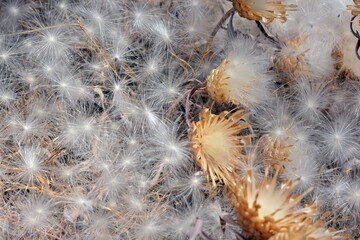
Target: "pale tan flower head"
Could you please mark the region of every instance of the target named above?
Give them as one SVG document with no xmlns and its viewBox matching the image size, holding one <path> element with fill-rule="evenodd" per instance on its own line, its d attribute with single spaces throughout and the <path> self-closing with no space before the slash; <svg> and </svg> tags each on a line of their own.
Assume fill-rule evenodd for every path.
<svg viewBox="0 0 360 240">
<path fill-rule="evenodd" d="M 301 207 L 300 203 L 303 198 L 310 190 L 305 192 L 301 195 L 293 195 L 292 192 L 297 184 L 297 182 L 286 181 L 277 187 L 277 179 L 278 171 L 272 179 L 268 179 L 268 170 L 266 170 L 264 179 L 260 182 L 256 183 L 251 171 L 248 172 L 246 181 L 238 181 L 236 185 L 231 188 L 232 195 L 232 199 L 236 212 L 238 222 L 243 229 L 246 235 L 252 239 L 269 239 L 278 233 L 283 232 L 295 225 L 307 221 L 311 221 L 316 213 L 315 207 L 311 206 Z"/>
<path fill-rule="evenodd" d="M 277 71 L 281 73 L 286 73 L 290 76 L 286 76 L 286 80 L 292 80 L 302 74 L 308 75 L 308 72 L 305 59 L 305 56 L 309 49 L 304 48 L 304 43 L 307 37 L 301 36 L 296 36 L 284 42 L 284 45 L 280 51 L 276 53 L 275 62 L 275 66 Z"/>
<path fill-rule="evenodd" d="M 207 175 L 208 179 L 211 178 L 213 185 L 216 186 L 216 181 L 224 182 L 224 184 L 234 183 L 234 173 L 239 167 L 239 161 L 244 161 L 243 149 L 244 145 L 249 144 L 251 136 L 247 135 L 243 136 L 241 132 L 249 127 L 249 124 L 243 120 L 246 115 L 243 110 L 241 110 L 231 113 L 224 111 L 217 115 L 211 114 L 210 109 L 206 109 L 200 113 L 199 122 L 193 122 L 191 138 L 192 148 L 195 161 L 199 164 L 202 169 Z"/>
<path fill-rule="evenodd" d="M 241 17 L 243 17 L 249 20 L 261 21 L 264 23 L 270 23 L 276 18 L 280 19 L 283 23 L 287 20 L 286 16 L 286 12 L 292 10 L 296 10 L 296 5 L 291 4 L 289 5 L 283 3 L 283 0 L 233 0 L 233 5 Z"/>
<path fill-rule="evenodd" d="M 234 99 L 231 99 L 228 92 L 228 82 L 229 78 L 230 77 L 225 74 L 226 67 L 229 62 L 227 59 L 224 59 L 219 66 L 215 69 L 213 69 L 207 79 L 207 83 L 206 88 L 208 93 L 212 99 L 219 103 L 223 103 L 234 102 Z"/>
<path fill-rule="evenodd" d="M 260 155 L 260 156 L 264 161 L 266 165 L 271 167 L 273 169 L 277 169 L 280 171 L 278 172 L 283 172 L 285 168 L 286 165 L 290 162 L 289 153 L 289 148 L 292 146 L 286 142 L 287 139 L 274 138 L 269 135 L 270 134 L 265 134 L 259 139 L 258 146 L 258 151 Z"/>
</svg>

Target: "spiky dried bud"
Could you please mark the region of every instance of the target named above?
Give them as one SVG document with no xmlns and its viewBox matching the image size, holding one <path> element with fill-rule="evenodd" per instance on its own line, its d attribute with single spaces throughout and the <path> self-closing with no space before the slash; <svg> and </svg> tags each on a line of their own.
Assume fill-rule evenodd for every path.
<svg viewBox="0 0 360 240">
<path fill-rule="evenodd" d="M 224 111 L 217 115 L 211 114 L 210 109 L 206 109 L 200 113 L 199 122 L 192 122 L 192 128 L 191 141 L 192 143 L 193 157 L 207 175 L 209 180 L 210 177 L 215 188 L 216 186 L 216 182 L 219 181 L 225 184 L 234 184 L 235 180 L 232 174 L 239 168 L 240 164 L 239 161 L 243 161 L 245 157 L 243 150 L 244 145 L 249 144 L 251 137 L 250 135 L 241 135 L 242 132 L 250 127 L 248 123 L 244 119 L 246 115 L 243 110 L 239 110 L 233 113 L 229 113 L 228 111 Z"/>
<path fill-rule="evenodd" d="M 241 17 L 243 17 L 249 20 L 261 21 L 266 24 L 272 22 L 276 18 L 280 19 L 281 22 L 287 22 L 286 13 L 288 11 L 295 10 L 297 5 L 291 4 L 288 5 L 283 3 L 283 0 L 233 0 L 233 5 Z"/>
<path fill-rule="evenodd" d="M 280 139 L 275 139 L 270 136 L 271 135 L 265 134 L 260 139 L 258 144 L 258 148 L 260 155 L 263 159 L 265 162 L 265 164 L 271 166 L 272 169 L 277 169 L 281 172 L 285 169 L 285 165 L 290 162 L 289 155 L 289 147 L 291 147 L 291 145 L 287 145 L 284 140 Z"/>
<path fill-rule="evenodd" d="M 207 79 L 207 83 L 206 88 L 208 93 L 212 99 L 219 103 L 223 103 L 234 102 L 234 101 L 229 95 L 227 88 L 228 84 L 227 85 L 227 80 L 231 77 L 229 77 L 225 74 L 227 63 L 228 65 L 229 61 L 230 60 L 224 59 L 219 66 L 215 69 L 213 69 Z M 235 101 L 236 104 L 238 102 L 236 101 Z"/>
<path fill-rule="evenodd" d="M 277 182 L 278 170 L 272 179 L 268 179 L 268 169 L 267 169 L 263 180 L 256 183 L 252 171 L 247 172 L 246 181 L 238 181 L 234 186 L 230 188 L 232 197 L 232 201 L 237 215 L 238 222 L 242 227 L 246 235 L 252 239 L 260 240 L 261 239 L 269 239 L 279 233 L 286 231 L 295 225 L 307 221 L 311 221 L 316 213 L 316 209 L 313 205 L 301 206 L 300 203 L 303 198 L 311 189 L 300 195 L 293 195 L 292 192 L 299 181 L 294 182 L 290 181 L 283 182 L 280 186 L 277 186 Z"/>
<path fill-rule="evenodd" d="M 276 55 L 275 62 L 276 70 L 283 73 L 292 75 L 285 80 L 292 80 L 300 75 L 305 73 L 307 69 L 305 61 L 305 55 L 308 50 L 303 46 L 306 39 L 300 35 L 290 39 L 284 42 L 285 46 L 284 45 L 280 51 Z"/>
</svg>

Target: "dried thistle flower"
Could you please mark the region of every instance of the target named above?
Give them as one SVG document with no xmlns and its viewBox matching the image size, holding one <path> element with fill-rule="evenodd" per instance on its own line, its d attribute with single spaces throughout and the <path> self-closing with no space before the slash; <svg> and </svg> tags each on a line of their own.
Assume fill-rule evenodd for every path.
<svg viewBox="0 0 360 240">
<path fill-rule="evenodd" d="M 268 169 L 266 169 L 265 175 L 263 180 L 257 183 L 255 181 L 252 171 L 247 173 L 246 181 L 238 181 L 235 186 L 231 186 L 232 201 L 234 205 L 237 216 L 238 222 L 244 230 L 246 235 L 252 239 L 269 239 L 275 235 L 288 229 L 297 224 L 307 221 L 311 221 L 317 210 L 312 205 L 301 207 L 300 203 L 303 198 L 311 189 L 300 195 L 292 195 L 292 192 L 299 181 L 287 181 L 278 186 L 277 185 L 278 170 L 272 179 L 268 179 Z"/>
<path fill-rule="evenodd" d="M 245 39 L 246 40 L 240 41 L 239 46 L 235 46 L 235 50 L 230 52 L 227 58 L 223 60 L 221 64 L 215 69 L 213 69 L 207 79 L 206 89 L 211 98 L 220 103 L 232 103 L 236 105 L 240 104 L 247 108 L 250 108 L 255 105 L 259 104 L 267 99 L 268 95 L 269 86 L 272 80 L 271 75 L 268 74 L 268 62 L 261 54 L 254 49 L 254 44 Z"/>
<path fill-rule="evenodd" d="M 305 54 L 310 49 L 305 49 L 303 46 L 306 39 L 302 36 L 296 36 L 288 40 L 283 43 L 285 44 L 276 55 L 275 61 L 275 65 L 277 69 L 280 73 L 286 73 L 292 75 L 285 80 L 291 80 L 306 72 L 307 69 L 305 61 Z"/>
<path fill-rule="evenodd" d="M 289 155 L 289 147 L 291 147 L 291 145 L 287 145 L 282 139 L 275 139 L 270 136 L 271 135 L 265 134 L 259 139 L 258 146 L 258 150 L 259 152 L 261 157 L 265 160 L 265 164 L 271 166 L 272 169 L 279 169 L 280 172 L 283 172 L 285 168 L 285 165 L 290 162 Z"/>
<path fill-rule="evenodd" d="M 243 120 L 246 116 L 243 110 L 239 110 L 233 113 L 229 113 L 228 111 L 224 111 L 217 115 L 211 114 L 210 109 L 206 109 L 200 113 L 198 122 L 193 122 L 191 138 L 193 154 L 195 160 L 207 175 L 208 179 L 211 178 L 214 187 L 216 187 L 216 182 L 219 181 L 227 184 L 236 182 L 233 177 L 233 173 L 239 168 L 239 161 L 243 161 L 245 157 L 243 153 L 243 149 L 244 145 L 249 144 L 251 136 L 249 135 L 241 135 L 242 130 L 249 128 L 249 123 Z"/>
<path fill-rule="evenodd" d="M 233 0 L 233 5 L 234 7 L 241 17 L 243 17 L 249 20 L 261 21 L 266 24 L 272 22 L 276 18 L 280 19 L 281 22 L 287 22 L 286 13 L 288 11 L 295 10 L 296 5 L 292 4 L 288 5 L 283 3 L 283 0 Z"/>
</svg>

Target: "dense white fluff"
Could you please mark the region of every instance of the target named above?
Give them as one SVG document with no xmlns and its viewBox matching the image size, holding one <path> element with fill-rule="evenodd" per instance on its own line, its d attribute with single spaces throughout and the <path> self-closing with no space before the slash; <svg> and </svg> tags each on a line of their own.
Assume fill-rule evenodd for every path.
<svg viewBox="0 0 360 240">
<path fill-rule="evenodd" d="M 0 14 L 1 18 L 0 23 L 2 27 L 2 31 L 11 32 L 13 32 L 19 29 L 21 25 L 21 21 L 24 16 L 24 15 L 30 4 L 25 4 L 23 0 L 5 0 L 0 3 Z"/>
<path fill-rule="evenodd" d="M 289 157 L 290 163 L 286 165 L 285 170 L 283 174 L 284 179 L 289 179 L 293 181 L 300 180 L 296 187 L 296 191 L 302 192 L 307 190 L 318 185 L 320 176 L 319 173 L 319 165 L 316 158 L 316 154 L 311 146 L 298 145 L 296 144 L 289 147 Z"/>
<path fill-rule="evenodd" d="M 142 217 L 134 230 L 136 230 L 135 231 L 134 235 L 135 239 L 140 239 L 153 240 L 160 239 L 164 237 L 163 231 L 165 230 L 164 227 L 162 217 L 158 213 L 154 212 L 151 212 L 145 216 Z"/>
<path fill-rule="evenodd" d="M 93 191 L 97 195 L 99 200 L 103 201 L 107 201 L 117 199 L 122 192 L 124 191 L 130 176 L 126 174 L 115 169 L 115 170 L 104 171 L 101 175 L 94 187 Z"/>
<path fill-rule="evenodd" d="M 330 94 L 329 89 L 326 82 L 319 80 L 311 82 L 307 79 L 302 78 L 297 80 L 297 82 L 294 88 L 295 90 L 295 103 L 294 110 L 299 118 L 310 121 L 318 121 L 321 115 L 322 115 L 322 111 L 328 107 Z"/>
<path fill-rule="evenodd" d="M 356 39 L 349 30 L 351 12 L 345 8 L 354 0 L 287 0 L 286 4 L 298 4 L 297 11 L 286 11 L 287 23 L 274 22 L 261 26 L 236 14 L 230 18 L 219 20 L 232 8 L 232 2 L 225 0 L 46 0 L 2 0 L 0 7 L 0 239 L 154 239 L 235 239 L 246 230 L 232 220 L 234 209 L 229 205 L 228 186 L 220 184 L 215 188 L 206 181 L 208 175 L 194 159 L 190 124 L 199 121 L 199 112 L 207 108 L 215 115 L 227 110 L 226 121 L 231 122 L 241 108 L 245 108 L 247 122 L 251 125 L 235 136 L 252 134 L 251 145 L 242 148 L 237 171 L 230 174 L 239 181 L 247 180 L 248 171 L 252 171 L 256 181 L 263 178 L 266 165 L 259 140 L 266 134 L 276 142 L 270 150 L 287 152 L 278 181 L 299 180 L 294 194 L 315 188 L 300 204 L 309 204 L 316 195 L 321 210 L 330 210 L 336 217 L 332 225 L 338 230 L 359 226 L 360 116 L 359 60 L 355 56 Z M 227 89 L 232 103 L 218 103 L 212 99 L 205 84 L 210 72 L 228 60 L 222 75 L 223 84 L 215 87 Z M 279 57 L 287 64 L 282 72 L 278 63 Z M 360 237 L 358 229 L 349 234 Z M 197 125 L 199 134 L 205 129 Z M 242 120 L 231 125 L 244 124 Z"/>
<path fill-rule="evenodd" d="M 136 72 L 136 78 L 132 80 L 135 81 L 140 82 L 155 81 L 160 78 L 162 78 L 164 73 L 167 69 L 169 63 L 163 51 L 159 51 L 158 48 L 155 48 L 150 50 L 147 54 L 142 57 L 141 60 L 137 61 L 137 66 L 134 68 Z"/>
<path fill-rule="evenodd" d="M 62 202 L 66 203 L 66 208 L 64 208 L 64 218 L 68 221 L 74 223 L 76 223 L 78 217 L 86 219 L 90 218 L 89 217 L 90 212 L 94 209 L 94 201 L 91 199 L 89 197 L 83 189 L 79 187 L 72 189 L 68 189 L 72 192 L 67 193 L 63 196 L 62 197 Z"/>
<path fill-rule="evenodd" d="M 176 209 L 172 210 L 174 211 L 171 216 L 174 220 L 169 226 L 171 230 L 170 236 L 177 239 L 194 239 L 202 233 L 203 229 L 203 224 L 204 222 L 200 219 L 201 215 L 202 208 L 201 204 L 205 202 L 203 199 L 195 204 L 184 203 L 182 207 L 185 210 L 182 212 L 180 212 Z"/>
<path fill-rule="evenodd" d="M 103 123 L 99 123 L 99 118 L 90 114 L 96 109 L 95 106 L 90 103 L 86 103 L 82 105 L 80 104 L 74 106 L 75 110 L 69 112 L 64 116 L 60 116 L 56 119 L 60 133 L 57 139 L 62 146 L 67 147 L 76 153 L 80 154 L 84 154 L 88 152 L 90 147 L 98 141 L 101 134 L 105 134 L 106 128 Z M 67 107 L 66 105 L 62 107 Z"/>
<path fill-rule="evenodd" d="M 246 153 L 247 159 L 244 161 L 239 161 L 239 166 L 238 177 L 243 180 L 245 180 L 247 175 L 248 171 L 252 171 L 256 180 L 259 180 L 263 178 L 263 166 L 259 157 L 256 151 L 258 149 L 254 148 L 248 148 L 246 149 Z"/>
<path fill-rule="evenodd" d="M 359 139 L 360 133 L 358 125 L 359 121 L 357 117 L 351 114 L 345 112 L 343 113 L 333 113 L 327 118 L 322 121 L 320 130 L 318 133 L 318 139 L 323 156 L 325 157 L 323 161 L 330 162 L 335 162 L 339 164 L 343 164 L 344 163 L 354 156 L 358 156 L 360 149 L 360 144 Z"/>
<path fill-rule="evenodd" d="M 57 91 L 59 96 L 62 101 L 66 101 L 70 104 L 76 104 L 78 100 L 84 100 L 91 99 L 92 94 L 90 88 L 83 84 L 82 80 L 78 74 L 79 71 L 76 69 L 67 71 L 66 70 L 59 72 L 55 72 L 53 77 L 51 79 L 51 85 L 55 91 Z"/>
<path fill-rule="evenodd" d="M 144 4 L 143 3 L 131 2 L 129 8 L 129 14 L 128 19 L 129 17 L 129 23 L 133 30 L 145 30 L 147 26 L 148 28 L 148 23 L 154 20 L 156 15 L 156 12 L 152 9 L 150 8 L 148 3 Z"/>
<path fill-rule="evenodd" d="M 293 132 L 296 128 L 296 124 L 295 119 L 289 108 L 288 104 L 282 99 L 274 98 L 267 104 L 262 105 L 254 114 L 256 120 L 255 127 L 257 124 L 263 132 L 271 135 L 273 139 L 277 139 L 284 140 L 291 136 Z"/>
<path fill-rule="evenodd" d="M 0 36 L 0 69 L 4 74 L 5 70 L 14 69 L 15 69 L 20 66 L 17 56 L 21 53 L 19 49 L 19 39 L 14 37 L 4 37 Z"/>
<path fill-rule="evenodd" d="M 149 102 L 141 100 L 140 101 L 136 100 L 129 101 L 123 100 L 118 101 L 120 102 L 115 102 L 115 112 L 121 116 L 124 123 L 132 125 L 133 124 L 138 124 L 144 131 L 148 126 L 152 130 L 156 129 L 163 124 L 160 116 L 155 107 L 153 102 Z"/>
<path fill-rule="evenodd" d="M 18 202 L 16 207 L 20 210 L 19 220 L 17 220 L 22 229 L 17 234 L 21 235 L 25 237 L 30 236 L 38 237 L 46 235 L 47 230 L 48 231 L 55 225 L 53 221 L 55 220 L 54 216 L 56 213 L 56 208 L 51 200 L 45 196 L 40 194 L 34 194 L 29 196 L 25 197 Z"/>
<path fill-rule="evenodd" d="M 79 18 L 84 27 L 84 31 L 92 37 L 94 37 L 99 40 L 103 40 L 105 36 L 107 36 L 113 31 L 116 20 L 120 18 L 119 16 L 117 17 L 114 13 L 114 11 L 119 9 L 112 7 L 107 3 L 103 2 L 101 4 L 96 1 L 87 1 L 78 5 L 77 8 L 73 9 L 72 13 Z"/>
<path fill-rule="evenodd" d="M 106 211 L 104 210 L 97 213 L 95 213 L 91 214 L 89 223 L 85 231 L 83 236 L 89 239 L 107 239 L 112 238 L 117 221 L 117 219 L 113 217 L 114 216 L 110 214 Z"/>
<path fill-rule="evenodd" d="M 200 21 L 205 18 L 205 17 L 210 6 L 206 4 L 202 1 L 198 0 L 181 0 L 176 2 L 176 9 L 179 14 L 186 14 L 189 18 L 193 18 L 197 20 L 198 21 Z"/>
<path fill-rule="evenodd" d="M 16 94 L 12 91 L 9 89 L 2 87 L 0 89 L 0 106 L 6 107 L 10 107 L 12 103 L 13 103 L 16 98 Z"/>
<path fill-rule="evenodd" d="M 116 26 L 116 28 L 111 33 L 111 42 L 110 46 L 108 50 L 109 51 L 112 58 L 118 62 L 123 63 L 125 63 L 127 59 L 131 56 L 131 52 L 133 52 L 129 49 L 133 49 L 129 46 L 132 44 L 130 38 L 129 34 L 122 30 L 122 25 L 120 24 Z"/>
<path fill-rule="evenodd" d="M 252 107 L 263 102 L 268 99 L 272 78 L 267 69 L 268 67 L 268 56 L 257 49 L 259 47 L 250 39 L 238 37 L 230 42 L 231 46 L 228 53 L 227 59 L 229 62 L 224 73 L 226 78 L 228 78 L 227 84 L 227 88 L 229 92 L 229 97 L 246 106 L 250 106 Z"/>
<path fill-rule="evenodd" d="M 177 37 L 175 32 L 174 31 L 169 25 L 162 21 L 157 19 L 153 19 L 155 20 L 149 23 L 148 24 L 148 28 L 149 34 L 153 35 L 154 36 L 154 40 L 155 46 L 169 48 L 173 47 L 171 46 L 176 43 L 175 41 Z"/>
<path fill-rule="evenodd" d="M 21 181 L 29 186 L 39 182 L 41 178 L 43 178 L 47 171 L 47 167 L 45 166 L 45 162 L 47 155 L 47 151 L 39 146 L 19 146 L 19 152 L 18 161 L 13 164 L 18 168 L 19 172 L 15 172 L 15 176 Z"/>
<path fill-rule="evenodd" d="M 360 194 L 360 183 L 357 174 L 358 174 L 357 170 L 346 175 L 342 174 L 334 176 L 331 180 L 329 184 L 322 189 L 322 199 L 320 202 L 327 208 L 332 210 L 340 219 L 340 224 L 349 224 L 349 227 L 352 228 L 354 223 L 359 222 L 360 200 L 359 196 Z"/>
<path fill-rule="evenodd" d="M 59 58 L 66 59 L 71 52 L 74 48 L 75 43 L 79 41 L 74 35 L 73 29 L 63 23 L 64 19 L 62 16 L 55 14 L 47 14 L 43 16 L 41 12 L 37 9 L 32 9 L 33 15 L 29 15 L 26 23 L 29 30 L 34 30 L 31 35 L 22 42 L 25 52 L 30 54 L 30 57 L 34 57 L 42 61 L 50 61 L 56 59 L 57 62 Z"/>
<path fill-rule="evenodd" d="M 167 187 L 168 187 L 173 190 L 172 191 L 174 195 L 173 196 L 174 199 L 182 198 L 198 202 L 199 200 L 202 196 L 202 191 L 206 188 L 204 187 L 205 181 L 205 179 L 202 172 L 198 171 L 199 172 L 195 172 L 191 169 L 190 172 L 185 174 L 184 176 L 179 174 L 175 175 L 169 177 Z"/>
<path fill-rule="evenodd" d="M 18 141 L 21 142 L 27 140 L 29 140 L 35 137 L 39 137 L 42 136 L 42 138 L 45 131 L 46 127 L 44 122 L 41 119 L 34 115 L 25 115 L 18 113 L 16 113 L 14 109 L 14 114 L 13 112 L 11 116 L 9 113 L 8 119 L 4 120 L 7 127 L 8 134 Z"/>
<path fill-rule="evenodd" d="M 320 31 L 322 34 L 322 31 L 333 24 L 328 21 L 328 16 L 335 17 L 333 14 L 334 10 L 332 4 L 328 4 L 327 2 L 323 1 L 300 0 L 292 1 L 297 4 L 297 11 L 292 11 L 287 14 L 289 15 L 287 24 L 283 24 L 281 27 L 279 23 L 278 26 L 285 29 L 289 32 L 299 32 L 307 35 L 310 34 L 316 33 L 316 31 Z"/>
<path fill-rule="evenodd" d="M 167 171 L 171 170 L 172 172 L 183 167 L 190 163 L 189 158 L 190 160 L 188 148 L 189 142 L 183 139 L 179 139 L 175 138 L 176 134 L 177 126 L 170 130 L 167 126 L 161 125 L 156 126 L 156 132 L 152 133 L 151 129 L 148 131 L 152 134 L 146 137 L 146 142 L 150 143 L 149 149 L 145 153 L 149 154 L 148 162 L 154 163 L 160 167 L 166 169 Z"/>
<path fill-rule="evenodd" d="M 309 50 L 305 56 L 305 61 L 307 65 L 307 68 L 311 77 L 327 79 L 332 77 L 334 73 L 334 66 L 335 62 L 332 57 L 333 51 L 333 45 L 327 46 L 322 42 L 318 41 L 313 38 L 309 38 L 309 44 L 305 46 Z M 318 50 L 321 49 L 321 51 Z"/>
<path fill-rule="evenodd" d="M 357 214 L 360 210 L 360 183 L 359 179 L 354 179 L 356 180 L 351 180 L 347 183 L 345 188 L 343 191 L 344 195 L 342 199 L 342 203 L 338 203 L 342 208 L 343 206 L 343 211 L 352 215 L 355 220 L 359 220 L 359 215 Z"/>
<path fill-rule="evenodd" d="M 178 103 L 185 100 L 183 95 L 186 90 L 185 88 L 187 83 L 187 74 L 182 71 L 177 70 L 169 69 L 167 73 L 157 78 L 150 78 L 148 85 L 146 94 L 148 95 L 149 100 L 153 101 L 160 108 L 168 108 L 170 112 L 172 110 L 177 110 L 172 108 L 172 104 L 174 106 Z M 180 65 L 175 64 L 180 68 Z"/>
</svg>

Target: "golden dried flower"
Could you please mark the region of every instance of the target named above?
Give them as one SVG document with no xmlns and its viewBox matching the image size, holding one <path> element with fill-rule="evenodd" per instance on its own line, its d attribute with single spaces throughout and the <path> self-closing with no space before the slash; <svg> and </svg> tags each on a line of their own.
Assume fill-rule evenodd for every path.
<svg viewBox="0 0 360 240">
<path fill-rule="evenodd" d="M 234 100 L 229 97 L 227 86 L 228 86 L 227 81 L 230 77 L 225 74 L 226 67 L 229 62 L 227 59 L 224 59 L 219 66 L 215 69 L 213 69 L 207 79 L 207 83 L 206 88 L 208 93 L 212 99 L 219 103 L 226 103 L 234 101 Z"/>
<path fill-rule="evenodd" d="M 314 206 L 307 206 L 303 207 L 299 205 L 303 198 L 310 190 L 305 192 L 301 195 L 291 195 L 298 182 L 286 181 L 277 187 L 277 180 L 278 170 L 272 179 L 268 179 L 268 170 L 267 168 L 264 179 L 256 184 L 252 171 L 247 172 L 246 181 L 238 181 L 234 186 L 230 188 L 232 197 L 232 201 L 236 211 L 238 223 L 242 226 L 245 234 L 252 239 L 269 239 L 279 233 L 286 231 L 296 224 L 312 220 L 316 212 Z"/>
<path fill-rule="evenodd" d="M 239 162 L 246 158 L 243 154 L 243 149 L 244 145 L 249 144 L 251 136 L 249 135 L 241 135 L 241 132 L 249 127 L 249 125 L 244 119 L 246 115 L 243 110 L 239 110 L 233 113 L 229 113 L 228 111 L 224 111 L 217 115 L 211 114 L 210 109 L 206 109 L 200 113 L 198 122 L 193 122 L 191 138 L 192 148 L 195 161 L 199 164 L 202 169 L 211 179 L 214 186 L 216 186 L 216 181 L 224 182 L 225 184 L 234 183 L 233 172 L 237 170 L 239 166 Z"/>
<path fill-rule="evenodd" d="M 354 0 L 354 5 L 349 5 L 347 6 L 348 10 L 351 10 L 352 15 L 356 16 L 359 15 L 360 15 L 360 0 Z"/>
<path fill-rule="evenodd" d="M 275 139 L 270 136 L 271 135 L 265 134 L 259 139 L 258 146 L 258 150 L 262 159 L 264 159 L 265 163 L 265 164 L 269 165 L 273 169 L 279 169 L 280 173 L 281 172 L 285 169 L 285 165 L 290 162 L 289 155 L 289 149 L 291 145 L 286 144 L 284 140 L 282 139 Z"/>
<path fill-rule="evenodd" d="M 207 79 L 206 89 L 211 98 L 220 103 L 232 103 L 236 105 L 242 104 L 244 107 L 249 108 L 254 105 L 256 105 L 268 98 L 268 88 L 272 80 L 272 79 L 268 73 L 268 62 L 253 51 L 248 50 L 253 47 L 253 43 L 244 41 L 244 50 L 240 51 L 238 49 L 229 53 L 228 57 L 215 69 L 210 74 Z"/>
<path fill-rule="evenodd" d="M 279 52 L 277 52 L 275 60 L 275 66 L 278 72 L 287 74 L 290 76 L 285 76 L 287 80 L 291 80 L 297 77 L 301 74 L 307 73 L 307 68 L 305 59 L 305 55 L 308 50 L 303 47 L 305 42 L 306 38 L 299 36 L 290 39 L 284 42 L 284 45 Z"/>
<path fill-rule="evenodd" d="M 296 5 L 291 4 L 289 5 L 283 4 L 284 0 L 233 0 L 233 5 L 234 7 L 241 17 L 243 17 L 249 20 L 261 21 L 266 24 L 272 22 L 276 18 L 280 19 L 282 22 L 286 22 L 287 18 L 286 17 L 286 12 L 291 10 L 295 10 Z"/>
</svg>

